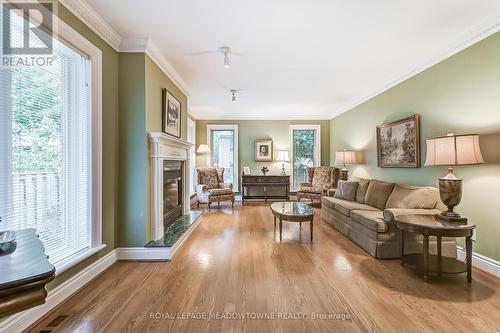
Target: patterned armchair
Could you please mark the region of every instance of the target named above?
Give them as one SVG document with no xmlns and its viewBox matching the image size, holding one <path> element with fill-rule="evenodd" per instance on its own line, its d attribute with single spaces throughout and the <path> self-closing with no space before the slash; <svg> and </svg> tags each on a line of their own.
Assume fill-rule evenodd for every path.
<svg viewBox="0 0 500 333">
<path fill-rule="evenodd" d="M 209 212 L 212 203 L 217 202 L 219 206 L 221 201 L 232 201 L 232 207 L 234 207 L 235 195 L 233 191 L 233 184 L 224 184 L 223 180 L 224 168 L 201 168 L 197 169 L 198 183 L 196 187 L 198 202 L 198 208 L 200 203 L 207 203 Z"/>
<path fill-rule="evenodd" d="M 327 195 L 328 191 L 336 188 L 339 178 L 340 173 L 338 168 L 324 166 L 308 168 L 307 167 L 308 181 L 299 184 L 299 188 L 297 192 L 297 200 L 300 201 L 304 198 L 310 199 L 312 202 L 314 199 L 321 200 L 321 197 Z"/>
</svg>

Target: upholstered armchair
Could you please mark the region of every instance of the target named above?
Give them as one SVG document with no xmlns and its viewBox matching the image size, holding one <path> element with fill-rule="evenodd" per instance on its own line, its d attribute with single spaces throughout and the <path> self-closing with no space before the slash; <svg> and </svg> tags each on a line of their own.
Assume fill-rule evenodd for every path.
<svg viewBox="0 0 500 333">
<path fill-rule="evenodd" d="M 232 207 L 234 207 L 235 196 L 232 184 L 226 184 L 223 182 L 224 168 L 201 168 L 197 169 L 198 183 L 196 187 L 198 202 L 198 208 L 200 203 L 206 203 L 209 211 L 212 203 L 217 202 L 219 206 L 221 201 L 232 201 Z"/>
<path fill-rule="evenodd" d="M 327 195 L 328 191 L 336 188 L 339 178 L 340 173 L 338 168 L 332 167 L 322 166 L 320 167 L 315 167 L 307 168 L 308 181 L 299 184 L 299 188 L 297 192 L 297 200 L 300 201 L 304 198 L 310 199 L 312 201 L 316 199 L 317 200 L 321 201 L 321 197 Z"/>
</svg>

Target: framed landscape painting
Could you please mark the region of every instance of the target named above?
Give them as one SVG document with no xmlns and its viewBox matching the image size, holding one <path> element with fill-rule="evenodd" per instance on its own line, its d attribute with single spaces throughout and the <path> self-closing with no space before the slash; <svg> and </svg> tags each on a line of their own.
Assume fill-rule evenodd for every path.
<svg viewBox="0 0 500 333">
<path fill-rule="evenodd" d="M 256 140 L 255 143 L 255 161 L 265 162 L 269 162 L 273 160 L 273 141 L 269 139 L 265 139 L 267 140 Z"/>
<path fill-rule="evenodd" d="M 378 166 L 382 168 L 416 168 L 420 167 L 420 136 L 419 115 L 416 114 L 410 117 L 377 126 L 377 150 Z"/>
<path fill-rule="evenodd" d="M 181 119 L 181 103 L 171 94 L 166 90 L 168 89 L 163 89 L 162 94 L 162 131 L 178 138 L 180 137 Z"/>
</svg>

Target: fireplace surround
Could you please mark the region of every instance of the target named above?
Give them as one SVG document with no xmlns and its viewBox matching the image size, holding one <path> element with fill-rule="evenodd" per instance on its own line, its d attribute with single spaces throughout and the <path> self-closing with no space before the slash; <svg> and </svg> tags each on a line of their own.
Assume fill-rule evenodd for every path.
<svg viewBox="0 0 500 333">
<path fill-rule="evenodd" d="M 184 140 L 172 137 L 164 133 L 158 132 L 148 133 L 150 161 L 151 200 L 150 237 L 153 240 L 157 240 L 163 237 L 166 226 L 182 215 L 187 215 L 190 211 L 190 204 L 189 191 L 190 185 L 189 178 L 190 162 L 190 151 L 192 144 Z"/>
</svg>

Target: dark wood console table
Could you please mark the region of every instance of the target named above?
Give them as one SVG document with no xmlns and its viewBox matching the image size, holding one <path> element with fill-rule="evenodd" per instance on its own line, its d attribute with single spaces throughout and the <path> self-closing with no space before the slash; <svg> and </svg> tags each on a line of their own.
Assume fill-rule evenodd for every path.
<svg viewBox="0 0 500 333">
<path fill-rule="evenodd" d="M 431 215 L 408 215 L 396 217 L 396 224 L 401 232 L 401 265 L 409 267 L 418 271 L 423 272 L 425 281 L 427 282 L 431 273 L 436 273 L 440 275 L 444 273 L 450 274 L 467 273 L 467 280 L 470 284 L 472 280 L 471 272 L 472 262 L 472 242 L 471 237 L 476 226 L 472 224 L 441 221 Z M 453 258 L 443 257 L 441 254 L 441 245 L 442 237 L 466 237 L 466 264 Z M 404 249 L 405 249 L 404 234 L 405 231 L 421 234 L 423 237 L 423 254 L 405 254 Z M 429 236 L 437 236 L 437 255 L 429 255 Z"/>
<path fill-rule="evenodd" d="M 287 201 L 289 200 L 290 180 L 290 175 L 242 175 L 242 204 L 244 204 L 246 199 L 264 199 L 266 203 L 268 199 L 283 199 Z M 267 195 L 267 187 L 280 187 L 285 189 L 285 196 L 272 195 L 271 196 Z M 248 189 L 250 187 L 259 187 L 264 189 L 264 195 L 247 195 L 245 189 Z"/>
<path fill-rule="evenodd" d="M 45 303 L 45 299 L 47 295 L 45 287 L 47 283 L 54 279 L 55 273 L 55 268 L 49 262 L 42 243 L 37 236 L 35 229 L 16 230 L 16 241 L 9 244 L 3 244 L 0 253 L 0 317 L 25 310 L 32 307 Z"/>
</svg>

